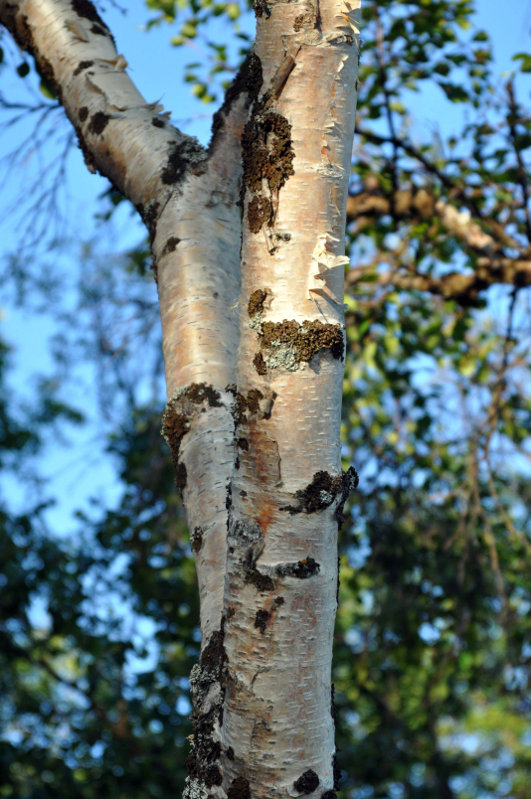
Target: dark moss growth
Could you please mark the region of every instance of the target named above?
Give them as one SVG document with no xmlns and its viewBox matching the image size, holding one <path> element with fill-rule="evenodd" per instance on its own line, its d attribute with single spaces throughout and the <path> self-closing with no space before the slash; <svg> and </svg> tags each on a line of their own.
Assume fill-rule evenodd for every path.
<svg viewBox="0 0 531 799">
<path fill-rule="evenodd" d="M 253 101 L 257 98 L 262 85 L 263 79 L 261 62 L 258 56 L 252 52 L 246 57 L 233 81 L 226 91 L 223 104 L 219 110 L 214 114 L 212 126 L 212 137 L 209 147 L 210 153 L 214 149 L 216 134 L 222 129 L 224 118 L 228 116 L 233 102 L 244 92 L 246 96 L 245 106 L 249 108 Z"/>
<path fill-rule="evenodd" d="M 247 217 L 250 231 L 254 233 L 258 233 L 264 224 L 272 225 L 274 218 L 273 204 L 270 199 L 259 195 L 254 195 L 249 202 L 247 210 Z"/>
<path fill-rule="evenodd" d="M 218 391 L 211 386 L 205 383 L 200 384 L 191 384 L 186 390 L 185 395 L 194 403 L 199 404 L 205 400 L 206 400 L 210 407 L 221 407 L 220 395 Z"/>
<path fill-rule="evenodd" d="M 311 769 L 307 769 L 294 783 L 294 788 L 299 792 L 305 794 L 309 794 L 317 788 L 319 784 L 319 776 Z"/>
<path fill-rule="evenodd" d="M 266 349 L 277 348 L 283 346 L 292 348 L 296 362 L 307 362 L 321 350 L 328 350 L 334 358 L 338 360 L 342 359 L 344 351 L 343 331 L 340 325 L 326 324 L 316 320 L 311 321 L 305 320 L 302 325 L 294 320 L 284 320 L 280 322 L 264 322 L 262 327 L 261 348 Z"/>
<path fill-rule="evenodd" d="M 281 564 L 276 567 L 276 573 L 280 576 L 291 576 L 300 579 L 306 579 L 320 572 L 320 564 L 310 557 L 303 560 L 291 563 Z"/>
<path fill-rule="evenodd" d="M 204 530 L 201 526 L 196 526 L 193 530 L 190 535 L 191 548 L 193 552 L 197 555 L 202 547 Z"/>
<path fill-rule="evenodd" d="M 265 634 L 267 623 L 271 616 L 270 612 L 266 610 L 261 609 L 256 612 L 254 627 L 259 629 L 262 634 Z"/>
<path fill-rule="evenodd" d="M 88 131 L 93 134 L 101 134 L 107 125 L 110 119 L 109 115 L 102 112 L 96 112 L 91 118 L 88 128 Z"/>
<path fill-rule="evenodd" d="M 258 313 L 262 313 L 264 303 L 268 295 L 269 290 L 265 289 L 257 289 L 250 295 L 248 303 L 248 313 L 249 317 L 251 317 Z"/>
<path fill-rule="evenodd" d="M 162 251 L 161 256 L 163 256 L 169 253 L 174 252 L 176 248 L 180 241 L 179 237 L 170 237 L 166 242 Z"/>
<path fill-rule="evenodd" d="M 91 67 L 94 63 L 94 62 L 90 60 L 86 60 L 84 61 L 80 61 L 77 66 L 73 73 L 75 77 L 83 71 Z"/>
<path fill-rule="evenodd" d="M 245 185 L 255 194 L 261 194 L 263 187 L 262 181 L 266 180 L 271 193 L 277 192 L 294 172 L 293 167 L 294 152 L 291 139 L 291 125 L 285 117 L 273 111 L 264 113 L 258 112 L 252 116 L 245 126 L 242 137 L 242 153 L 244 180 Z"/>
<path fill-rule="evenodd" d="M 251 799 L 250 788 L 248 780 L 243 777 L 238 777 L 232 781 L 227 793 L 227 799 Z"/>
<path fill-rule="evenodd" d="M 84 106 L 79 109 L 78 116 L 80 121 L 83 122 L 87 119 L 89 111 L 88 107 Z"/>
<path fill-rule="evenodd" d="M 194 711 L 191 718 L 193 731 L 193 740 L 192 749 L 186 759 L 186 766 L 190 776 L 204 783 L 209 787 L 220 784 L 221 771 L 215 763 L 221 756 L 221 743 L 212 738 L 215 719 L 219 709 L 215 705 L 205 713 L 198 713 Z"/>
<path fill-rule="evenodd" d="M 207 787 L 211 787 L 215 785 L 221 785 L 223 780 L 222 779 L 222 774 L 220 768 L 215 765 L 207 767 L 205 774 L 203 776 L 204 781 Z"/>
<path fill-rule="evenodd" d="M 205 158 L 205 153 L 202 147 L 197 140 L 189 138 L 184 138 L 179 142 L 171 142 L 169 146 L 167 162 L 161 173 L 161 179 L 164 184 L 168 185 L 172 185 L 181 181 L 189 170 L 196 172 L 199 165 Z"/>
<path fill-rule="evenodd" d="M 263 356 L 261 352 L 255 354 L 253 360 L 253 364 L 256 370 L 259 375 L 265 375 L 267 372 L 267 367 Z"/>
<path fill-rule="evenodd" d="M 165 127 L 165 122 L 164 120 L 157 117 L 153 117 L 151 121 L 151 124 L 156 127 L 161 128 Z"/>
</svg>

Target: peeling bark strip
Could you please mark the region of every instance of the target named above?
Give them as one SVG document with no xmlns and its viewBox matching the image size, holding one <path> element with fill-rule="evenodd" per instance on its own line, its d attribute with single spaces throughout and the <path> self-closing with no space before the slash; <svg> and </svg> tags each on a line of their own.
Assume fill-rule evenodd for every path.
<svg viewBox="0 0 531 799">
<path fill-rule="evenodd" d="M 357 478 L 353 469 L 341 474 L 339 433 L 344 350 L 343 281 L 345 212 L 353 133 L 357 68 L 358 0 L 256 1 L 257 38 L 215 117 L 209 151 L 172 126 L 162 107 L 143 98 L 127 75 L 127 61 L 117 50 L 107 27 L 90 0 L 0 0 L 0 19 L 50 82 L 74 127 L 89 170 L 101 172 L 136 206 L 149 232 L 159 295 L 168 402 L 161 421 L 185 504 L 200 593 L 201 657 L 191 674 L 193 744 L 187 763 L 186 799 L 281 799 L 298 794 L 313 799 L 335 799 L 338 777 L 330 702 L 331 656 L 337 580 L 337 529 L 343 505 Z"/>
</svg>

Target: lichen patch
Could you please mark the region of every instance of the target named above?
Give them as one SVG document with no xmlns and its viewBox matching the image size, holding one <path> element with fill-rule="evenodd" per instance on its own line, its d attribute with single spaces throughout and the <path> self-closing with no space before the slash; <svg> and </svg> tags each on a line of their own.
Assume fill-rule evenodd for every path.
<svg viewBox="0 0 531 799">
<path fill-rule="evenodd" d="M 339 325 L 323 323 L 318 320 L 305 320 L 302 324 L 294 320 L 284 320 L 280 322 L 267 321 L 260 324 L 259 333 L 260 348 L 265 366 L 271 368 L 284 368 L 288 370 L 295 370 L 302 362 L 309 362 L 317 353 L 328 351 L 334 359 L 342 360 L 344 352 L 343 328 Z M 263 368 L 259 360 L 258 365 Z"/>
</svg>

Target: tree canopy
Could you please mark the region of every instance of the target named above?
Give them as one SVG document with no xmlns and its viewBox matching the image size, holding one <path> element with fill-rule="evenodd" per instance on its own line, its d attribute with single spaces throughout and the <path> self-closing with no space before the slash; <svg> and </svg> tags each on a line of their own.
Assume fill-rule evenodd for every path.
<svg viewBox="0 0 531 799">
<path fill-rule="evenodd" d="M 521 81 L 531 69 L 531 55 L 515 52 L 514 73 L 497 77 L 488 33 L 478 28 L 474 4 L 466 0 L 364 0 L 358 117 L 348 204 L 347 361 L 344 384 L 343 458 L 360 473 L 360 484 L 348 507 L 341 537 L 341 579 L 334 666 L 336 718 L 343 796 L 353 799 L 526 799 L 531 761 L 529 710 L 530 628 L 530 350 L 531 220 L 529 204 L 530 111 L 523 105 Z M 81 356 L 96 366 L 120 497 L 110 508 L 96 501 L 68 530 L 51 530 L 45 510 L 52 497 L 40 477 L 38 455 L 64 425 L 84 425 L 83 410 L 70 402 L 60 380 L 40 380 L 31 398 L 18 396 L 10 384 L 9 364 L 16 356 L 4 342 L 0 353 L 0 429 L 4 478 L 0 509 L 0 793 L 6 797 L 160 797 L 172 796 L 183 787 L 189 728 L 188 674 L 198 655 L 198 603 L 190 540 L 161 430 L 160 343 L 150 293 L 149 245 L 143 240 L 109 264 L 93 255 L 88 242 L 79 277 L 78 305 L 60 320 L 63 333 L 55 348 L 60 376 Z M 200 39 L 206 58 L 190 64 L 182 78 L 207 107 L 218 101 L 250 45 L 247 5 L 231 2 L 146 0 L 148 27 L 169 23 L 174 47 Z M 6 260 L 4 274 L 8 285 L 30 285 L 20 302 L 53 296 L 61 287 L 38 277 L 39 265 Z M 41 87 L 40 114 L 49 115 L 57 105 L 51 86 L 6 46 L 2 71 L 15 68 L 22 79 Z M 424 130 L 415 124 L 419 99 L 433 95 L 452 123 Z M 100 223 L 108 222 L 125 201 L 111 189 L 101 198 Z M 12 482 L 27 486 L 25 508 L 9 499 Z M 27 111 L 4 96 L 4 118 Z M 127 343 L 142 339 L 142 358 Z M 256 0 L 255 12 L 267 14 L 267 2 Z M 72 335 L 84 318 L 87 330 Z"/>
</svg>

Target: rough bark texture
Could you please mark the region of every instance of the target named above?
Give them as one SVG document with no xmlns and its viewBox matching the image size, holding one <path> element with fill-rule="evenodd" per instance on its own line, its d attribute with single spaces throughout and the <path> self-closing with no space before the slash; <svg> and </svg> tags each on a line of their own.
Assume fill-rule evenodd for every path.
<svg viewBox="0 0 531 799">
<path fill-rule="evenodd" d="M 256 2 L 257 40 L 215 117 L 209 151 L 171 126 L 159 108 L 147 103 L 127 77 L 125 58 L 117 53 L 110 33 L 89 0 L 0 0 L 0 19 L 23 48 L 31 52 L 57 92 L 74 127 L 88 167 L 104 173 L 137 207 L 150 233 L 159 291 L 168 400 L 162 423 L 186 506 L 201 595 L 202 656 L 191 674 L 194 733 L 185 795 L 191 798 L 261 799 L 291 796 L 332 797 L 337 786 L 330 674 L 337 587 L 337 530 L 345 500 L 357 480 L 353 468 L 344 475 L 340 462 L 339 428 L 344 354 L 343 282 L 346 201 L 353 131 L 358 53 L 357 1 Z"/>
</svg>

